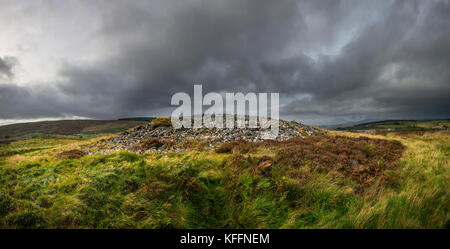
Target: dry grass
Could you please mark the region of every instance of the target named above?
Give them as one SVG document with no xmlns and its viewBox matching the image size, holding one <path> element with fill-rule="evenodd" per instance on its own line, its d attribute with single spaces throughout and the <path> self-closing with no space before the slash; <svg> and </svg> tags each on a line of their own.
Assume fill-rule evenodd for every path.
<svg viewBox="0 0 450 249">
<path fill-rule="evenodd" d="M 0 215 L 0 227 L 19 228 L 23 227 L 60 228 L 446 228 L 450 227 L 449 207 L 450 153 L 450 132 L 430 132 L 402 135 L 394 134 L 378 135 L 331 132 L 328 136 L 282 142 L 268 141 L 257 143 L 237 142 L 230 145 L 221 153 L 193 150 L 188 152 L 160 154 L 154 153 L 140 154 L 124 152 L 90 155 L 72 159 L 64 159 L 57 156 L 66 151 L 76 150 L 95 140 L 53 139 L 31 139 L 0 146 Z M 188 141 L 193 148 L 196 141 Z"/>
</svg>

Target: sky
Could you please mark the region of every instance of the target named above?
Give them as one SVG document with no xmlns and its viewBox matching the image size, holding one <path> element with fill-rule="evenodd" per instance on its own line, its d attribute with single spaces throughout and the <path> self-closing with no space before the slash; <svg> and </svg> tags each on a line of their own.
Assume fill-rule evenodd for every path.
<svg viewBox="0 0 450 249">
<path fill-rule="evenodd" d="M 174 108 L 170 106 L 171 96 L 179 91 L 193 94 L 193 84 L 202 84 L 204 95 L 208 92 L 275 92 L 280 93 L 280 116 L 285 119 L 299 121 L 307 124 L 324 125 L 371 120 L 394 119 L 450 119 L 450 1 L 429 0 L 425 1 L 358 0 L 350 1 L 331 0 L 327 1 L 212 0 L 154 1 L 80 1 L 25 1 L 0 0 L 0 125 L 9 123 L 40 120 L 92 118 L 90 119 L 115 119 L 123 117 L 169 115 Z"/>
</svg>

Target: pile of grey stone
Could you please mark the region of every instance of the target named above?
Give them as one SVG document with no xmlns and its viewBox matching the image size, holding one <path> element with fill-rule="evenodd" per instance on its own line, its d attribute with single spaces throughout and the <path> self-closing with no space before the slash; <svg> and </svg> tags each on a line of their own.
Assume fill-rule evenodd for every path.
<svg viewBox="0 0 450 249">
<path fill-rule="evenodd" d="M 237 124 L 234 128 L 185 128 L 175 129 L 171 126 L 162 126 L 153 122 L 130 129 L 108 139 L 104 139 L 92 145 L 85 147 L 86 152 L 90 154 L 102 152 L 103 153 L 123 150 L 132 151 L 138 153 L 163 153 L 171 151 L 176 152 L 180 152 L 186 150 L 186 142 L 191 141 L 198 145 L 201 144 L 210 149 L 214 148 L 222 143 L 243 140 L 253 142 L 263 141 L 267 139 L 270 128 L 266 129 L 260 128 L 248 128 L 249 116 L 245 116 L 246 128 L 237 128 Z M 279 119 L 279 125 L 278 136 L 274 139 L 281 141 L 296 137 L 305 137 L 324 133 L 320 128 L 305 125 L 295 121 L 287 121 Z M 162 146 L 142 149 L 139 145 L 145 140 L 156 138 L 166 141 L 171 141 L 169 145 L 164 143 Z"/>
</svg>

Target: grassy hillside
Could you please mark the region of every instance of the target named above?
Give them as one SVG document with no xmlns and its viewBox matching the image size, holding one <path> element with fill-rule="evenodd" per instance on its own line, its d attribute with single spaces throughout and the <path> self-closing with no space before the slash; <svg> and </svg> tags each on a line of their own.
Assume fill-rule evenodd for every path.
<svg viewBox="0 0 450 249">
<path fill-rule="evenodd" d="M 154 119 L 156 118 L 154 117 L 131 117 L 127 118 L 121 118 L 117 120 L 127 120 L 142 121 L 150 122 Z"/>
<path fill-rule="evenodd" d="M 450 198 L 449 194 L 450 160 L 450 132 L 441 131 L 422 134 L 386 135 L 363 135 L 370 138 L 362 138 L 360 134 L 339 132 L 331 132 L 328 136 L 314 137 L 304 140 L 292 140 L 287 142 L 241 143 L 226 144 L 214 151 L 190 151 L 182 153 L 154 154 L 137 154 L 126 152 L 118 152 L 106 154 L 84 155 L 76 150 L 101 138 L 88 140 L 52 138 L 40 138 L 14 142 L 0 147 L 0 227 L 5 228 L 254 228 L 442 228 L 450 226 Z"/>
<path fill-rule="evenodd" d="M 387 132 L 398 132 L 421 131 L 425 131 L 446 130 L 450 129 L 450 120 L 434 120 L 428 121 L 406 120 L 389 120 L 385 121 L 373 122 L 365 123 L 351 126 L 343 127 L 339 127 L 335 130 L 358 131 L 364 131 Z"/>
<path fill-rule="evenodd" d="M 88 138 L 100 134 L 116 133 L 138 125 L 146 123 L 146 121 L 134 120 L 63 120 L 61 121 L 47 121 L 27 123 L 13 124 L 4 126 L 0 126 L 0 141 L 6 141 L 17 140 L 27 138 L 47 137 L 76 138 Z"/>
</svg>

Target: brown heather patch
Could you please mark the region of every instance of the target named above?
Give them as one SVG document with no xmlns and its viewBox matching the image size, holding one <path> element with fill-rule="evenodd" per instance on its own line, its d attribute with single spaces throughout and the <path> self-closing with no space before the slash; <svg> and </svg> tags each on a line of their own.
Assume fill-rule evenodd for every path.
<svg viewBox="0 0 450 249">
<path fill-rule="evenodd" d="M 220 146 L 215 149 L 215 152 L 218 153 L 231 153 L 234 146 L 234 144 L 230 142 L 226 143 L 224 143 L 220 145 Z"/>
<path fill-rule="evenodd" d="M 274 159 L 270 157 L 266 156 L 262 156 L 264 157 L 258 158 L 258 163 L 255 172 L 256 175 L 271 176 L 272 174 L 272 167 L 275 163 Z"/>
<path fill-rule="evenodd" d="M 215 150 L 219 153 L 228 153 L 243 154 L 256 151 L 261 148 L 273 148 L 277 147 L 278 151 L 273 159 L 269 157 L 255 158 L 256 162 L 247 159 L 247 164 L 251 161 L 257 175 L 270 175 L 272 166 L 277 165 L 288 171 L 288 175 L 294 178 L 297 176 L 302 179 L 307 178 L 312 172 L 328 174 L 330 173 L 336 177 L 351 177 L 357 184 L 356 191 L 360 191 L 370 186 L 378 180 L 382 183 L 395 184 L 398 180 L 397 174 L 391 170 L 395 169 L 405 147 L 398 141 L 360 137 L 332 136 L 326 136 L 322 135 L 303 138 L 293 138 L 286 141 L 282 141 L 268 140 L 256 143 L 241 141 L 237 141 L 229 143 L 224 143 Z M 231 157 L 227 165 L 237 167 L 244 159 L 241 155 L 236 155 Z"/>
<path fill-rule="evenodd" d="M 140 142 L 139 144 L 132 147 L 131 150 L 138 151 L 138 150 L 145 151 L 153 148 L 156 149 L 157 149 L 165 145 L 169 148 L 172 146 L 173 146 L 173 140 L 169 139 L 159 138 L 155 137 L 151 137 Z"/>
<path fill-rule="evenodd" d="M 238 168 L 244 166 L 245 158 L 241 155 L 233 155 L 227 160 L 226 165 L 225 163 L 226 168 Z"/>
<path fill-rule="evenodd" d="M 271 177 L 272 175 L 272 168 L 275 164 L 275 160 L 271 157 L 267 156 L 257 157 L 253 157 L 250 155 L 244 156 L 240 154 L 235 154 L 229 158 L 225 164 L 224 170 L 226 170 L 229 175 L 233 177 L 240 175 L 245 169 L 249 169 L 251 174 L 256 176 L 260 176 Z"/>
<path fill-rule="evenodd" d="M 206 151 L 208 150 L 208 146 L 206 143 L 202 143 L 202 139 L 201 138 L 197 139 L 190 138 L 186 138 L 177 143 L 177 147 L 182 149 L 186 151 L 198 151 L 196 152 Z"/>
<path fill-rule="evenodd" d="M 238 140 L 236 141 L 223 143 L 218 147 L 215 150 L 216 153 L 236 153 L 245 154 L 250 152 L 254 152 L 257 147 L 259 147 L 260 143 L 256 143 L 243 140 Z"/>
<path fill-rule="evenodd" d="M 395 169 L 405 147 L 400 142 L 380 139 L 373 139 L 365 137 L 354 138 L 341 136 L 332 137 L 326 136 L 317 136 L 300 139 L 291 139 L 281 144 L 281 148 L 276 157 L 276 162 L 282 165 L 288 165 L 294 167 L 301 167 L 306 165 L 310 167 L 312 171 L 321 173 L 336 172 L 348 177 L 352 177 L 356 181 L 358 185 L 356 190 L 361 190 L 371 185 L 378 179 L 384 183 L 395 183 L 396 178 L 394 173 L 385 174 L 385 170 L 391 170 Z"/>
<path fill-rule="evenodd" d="M 158 148 L 164 145 L 164 142 L 159 138 L 149 138 L 145 140 L 143 140 L 140 144 L 140 148 L 145 151 L 151 148 Z"/>
<path fill-rule="evenodd" d="M 74 150 L 65 151 L 58 154 L 58 158 L 63 159 L 77 159 L 82 157 L 86 155 L 87 155 L 87 153 L 83 151 L 76 149 L 72 149 Z"/>
</svg>

